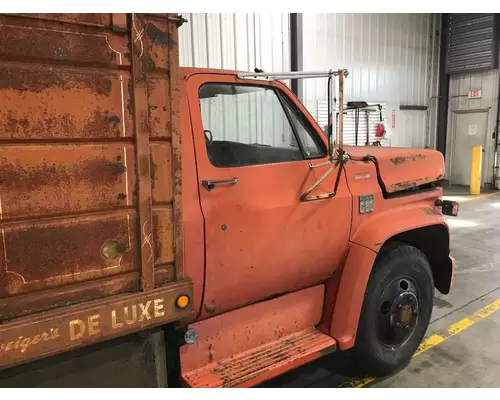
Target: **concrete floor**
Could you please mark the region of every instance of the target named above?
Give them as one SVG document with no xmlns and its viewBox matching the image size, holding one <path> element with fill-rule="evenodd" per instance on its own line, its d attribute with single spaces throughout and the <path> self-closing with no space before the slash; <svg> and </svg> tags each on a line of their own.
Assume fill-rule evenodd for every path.
<svg viewBox="0 0 500 400">
<path fill-rule="evenodd" d="M 468 195 L 468 189 L 461 187 L 446 187 L 445 197 L 461 201 L 459 217 L 449 217 L 452 241 L 452 254 L 456 260 L 456 273 L 452 293 L 444 297 L 436 291 L 435 306 L 427 336 L 446 328 L 500 298 L 500 194 L 487 192 L 476 198 Z M 391 377 L 373 382 L 368 386 L 379 387 L 500 387 L 500 310 L 438 345 L 415 357 L 407 368 Z M 348 356 L 340 352 L 311 363 L 262 385 L 266 387 L 338 387 L 354 376 L 352 365 Z"/>
</svg>

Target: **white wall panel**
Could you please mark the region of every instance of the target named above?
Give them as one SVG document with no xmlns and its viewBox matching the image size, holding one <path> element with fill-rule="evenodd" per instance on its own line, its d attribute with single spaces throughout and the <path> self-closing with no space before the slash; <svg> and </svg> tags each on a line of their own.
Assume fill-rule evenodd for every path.
<svg viewBox="0 0 500 400">
<path fill-rule="evenodd" d="M 429 14 L 303 14 L 304 32 L 304 70 L 313 69 L 348 68 L 350 75 L 345 82 L 345 93 L 346 101 L 355 100 L 387 104 L 387 115 L 392 117 L 392 110 L 396 110 L 396 126 L 392 128 L 393 134 L 392 144 L 402 146 L 434 147 L 434 141 L 428 131 L 428 111 L 411 112 L 398 110 L 400 105 L 410 105 L 429 106 L 432 95 L 430 89 L 430 77 L 437 47 L 433 48 L 435 16 Z M 316 116 L 316 102 L 326 100 L 326 80 L 305 81 L 304 90 L 304 102 L 312 114 Z"/>
<path fill-rule="evenodd" d="M 459 154 L 454 154 L 454 148 L 453 144 L 455 128 L 454 125 L 454 115 L 458 112 L 466 112 L 483 111 L 488 113 L 488 118 L 485 149 L 483 156 L 483 182 L 489 183 L 493 183 L 493 167 L 495 159 L 495 139 L 493 139 L 497 115 L 498 99 L 498 90 L 499 70 L 489 71 L 450 76 L 449 95 L 449 108 L 447 136 L 446 175 L 451 177 L 452 173 L 453 158 L 462 156 Z M 482 97 L 479 99 L 468 99 L 469 90 L 478 90 L 482 90 Z M 463 152 L 470 152 L 472 149 L 463 149 Z"/>
<path fill-rule="evenodd" d="M 288 14 L 274 13 L 260 13 L 212 14 L 183 14 L 189 21 L 179 29 L 180 51 L 180 66 L 206 67 L 235 70 L 252 71 L 256 67 L 268 71 L 288 71 L 290 67 L 289 18 Z"/>
<path fill-rule="evenodd" d="M 435 34 L 439 26 L 439 16 L 430 14 L 303 14 L 303 70 L 346 68 L 352 73 L 346 80 L 345 89 L 346 100 L 362 100 L 372 103 L 384 103 L 387 108 L 387 115 L 390 120 L 394 109 L 396 114 L 394 129 L 391 120 L 387 121 L 393 134 L 391 144 L 401 146 L 435 147 L 437 93 L 438 39 Z M 269 71 L 289 71 L 290 65 L 289 13 L 260 13 L 252 14 L 238 13 L 234 14 L 184 14 L 189 22 L 180 28 L 180 62 L 182 66 L 206 67 L 252 71 L 256 67 Z M 326 100 L 326 79 L 305 80 L 304 87 L 304 103 L 313 116 L 317 117 L 317 103 Z M 427 111 L 401 111 L 399 105 L 422 105 L 430 107 Z"/>
</svg>

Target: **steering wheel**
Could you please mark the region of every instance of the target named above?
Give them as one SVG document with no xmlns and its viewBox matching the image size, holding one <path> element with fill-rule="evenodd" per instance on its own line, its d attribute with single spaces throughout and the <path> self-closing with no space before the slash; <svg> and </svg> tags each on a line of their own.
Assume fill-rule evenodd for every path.
<svg viewBox="0 0 500 400">
<path fill-rule="evenodd" d="M 209 145 L 211 144 L 213 140 L 213 136 L 211 131 L 209 130 L 204 130 L 205 140 L 207 145 Z"/>
</svg>

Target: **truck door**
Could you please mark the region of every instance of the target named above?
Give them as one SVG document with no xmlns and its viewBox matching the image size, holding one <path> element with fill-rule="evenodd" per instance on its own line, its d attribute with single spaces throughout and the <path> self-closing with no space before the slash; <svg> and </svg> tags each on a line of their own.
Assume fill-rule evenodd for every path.
<svg viewBox="0 0 500 400">
<path fill-rule="evenodd" d="M 201 206 L 205 225 L 205 282 L 202 311 L 205 317 L 274 296 L 316 284 L 328 278 L 340 264 L 347 248 L 351 219 L 351 199 L 343 173 L 337 195 L 330 199 L 302 203 L 300 197 L 326 170 L 328 166 L 311 169 L 309 163 L 316 164 L 328 160 L 326 139 L 312 118 L 284 85 L 270 82 L 243 81 L 232 75 L 194 74 L 188 80 L 189 103 L 195 148 Z M 315 190 L 314 195 L 333 191 L 336 170 Z"/>
</svg>

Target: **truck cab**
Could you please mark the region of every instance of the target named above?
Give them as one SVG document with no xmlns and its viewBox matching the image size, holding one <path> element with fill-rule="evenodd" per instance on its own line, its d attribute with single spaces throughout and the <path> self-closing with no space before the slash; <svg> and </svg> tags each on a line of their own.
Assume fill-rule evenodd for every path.
<svg viewBox="0 0 500 400">
<path fill-rule="evenodd" d="M 433 150 L 372 147 L 345 147 L 345 160 L 333 174 L 328 139 L 311 115 L 283 83 L 258 74 L 253 79 L 243 78 L 239 72 L 203 69 L 181 68 L 181 123 L 183 154 L 184 214 L 187 275 L 204 285 L 194 285 L 196 321 L 191 328 L 200 332 L 198 344 L 181 347 L 181 360 L 185 380 L 194 386 L 239 381 L 207 370 L 225 360 L 253 351 L 289 335 L 293 336 L 307 327 L 301 334 L 314 340 L 334 339 L 329 346 L 345 350 L 354 346 L 366 288 L 374 274 L 373 265 L 385 265 L 394 257 L 398 264 L 415 259 L 422 264 L 422 279 L 407 277 L 408 263 L 399 271 L 392 266 L 393 281 L 386 283 L 390 289 L 379 302 L 377 329 L 385 338 L 379 348 L 401 346 L 412 337 L 415 351 L 425 330 L 417 326 L 418 319 L 426 326 L 430 317 L 433 285 L 445 294 L 449 291 L 454 264 L 449 255 L 449 233 L 440 205 L 442 190 L 437 183 L 444 178 L 444 164 L 442 154 Z M 244 320 L 247 334 L 234 328 L 233 336 L 224 337 L 219 328 Z M 259 362 L 250 369 L 256 376 L 249 380 L 243 375 L 246 384 L 255 383 L 271 372 L 258 374 Z M 388 361 L 387 365 L 375 365 L 370 372 L 387 372 L 396 366 Z M 295 349 L 307 359 L 314 357 L 309 349 Z M 294 365 L 287 357 L 302 358 L 287 354 L 282 360 L 284 365 Z M 261 309 L 256 321 L 252 320 L 253 310 Z M 282 322 L 293 319 L 299 328 Z M 327 336 L 315 338 L 316 331 Z M 269 319 L 263 327 L 264 314 Z M 272 373 L 282 373 L 281 367 Z"/>
</svg>

